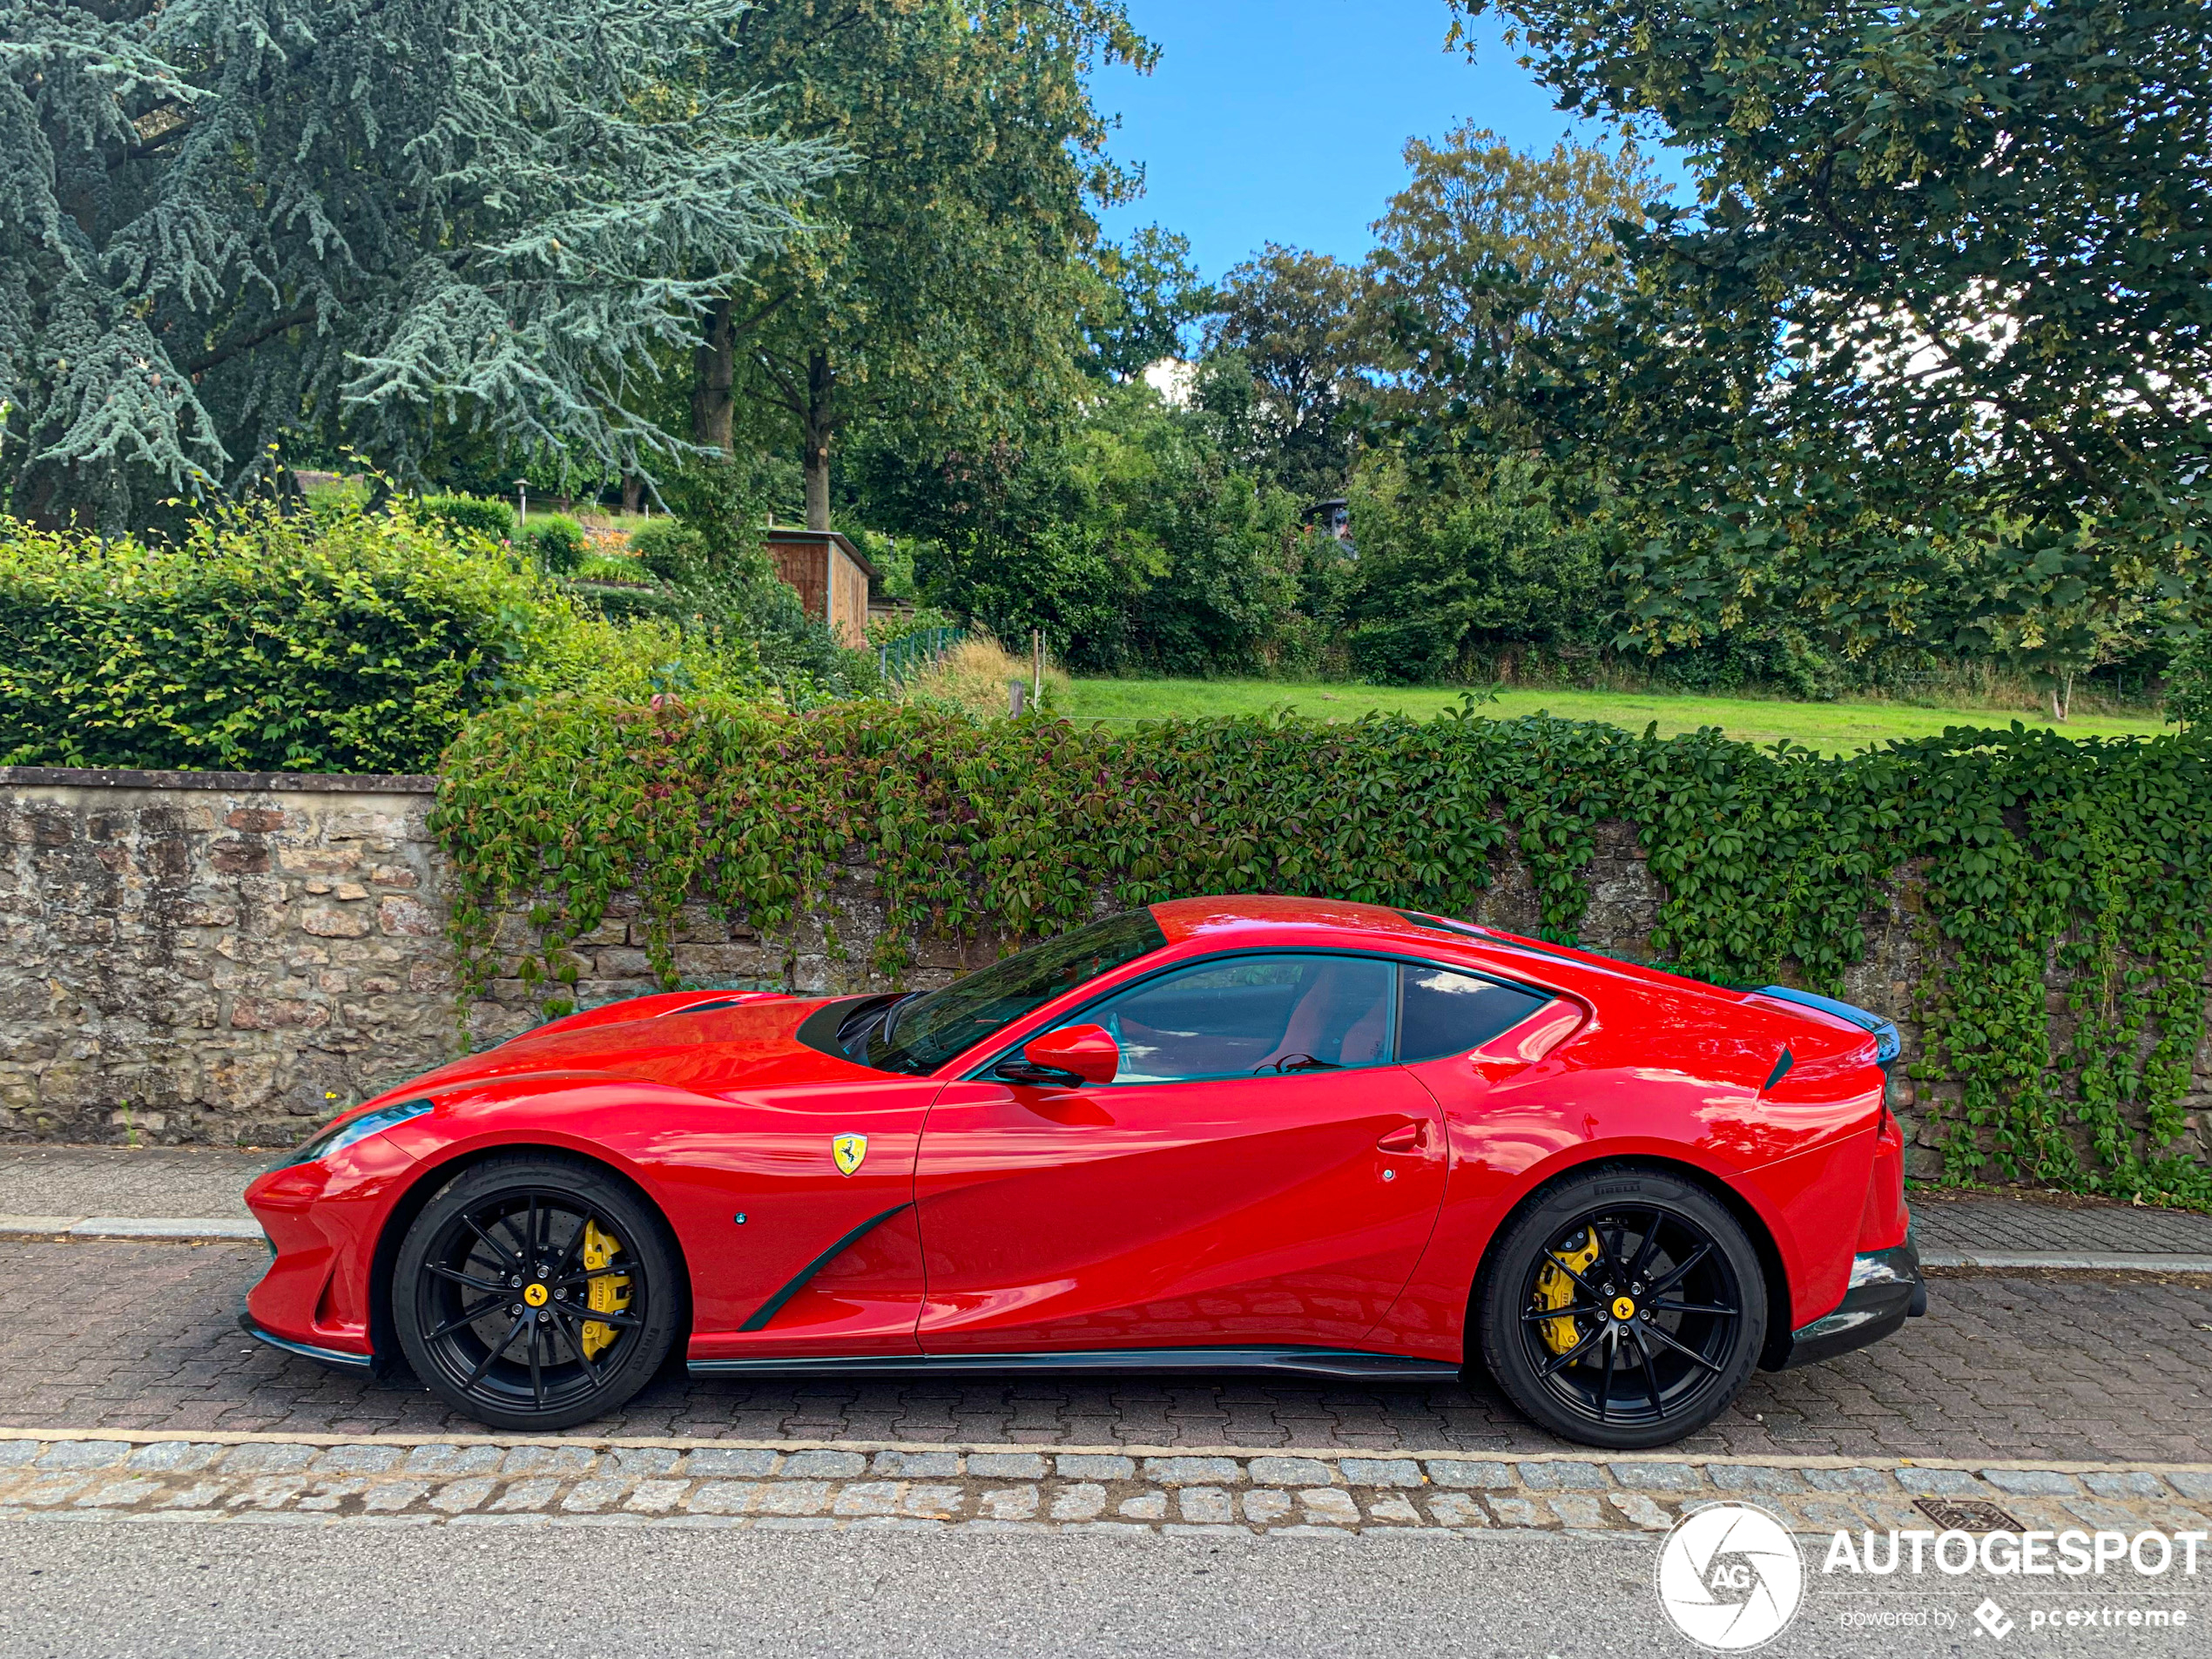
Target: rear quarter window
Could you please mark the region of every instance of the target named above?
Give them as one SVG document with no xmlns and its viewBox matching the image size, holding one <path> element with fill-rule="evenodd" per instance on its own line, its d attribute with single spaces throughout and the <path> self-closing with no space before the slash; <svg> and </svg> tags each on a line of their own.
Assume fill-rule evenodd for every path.
<svg viewBox="0 0 2212 1659">
<path fill-rule="evenodd" d="M 1553 1000 L 1549 995 L 1450 969 L 1409 966 L 1403 968 L 1399 1055 L 1400 1063 L 1413 1063 L 1468 1052 L 1514 1027 Z"/>
</svg>

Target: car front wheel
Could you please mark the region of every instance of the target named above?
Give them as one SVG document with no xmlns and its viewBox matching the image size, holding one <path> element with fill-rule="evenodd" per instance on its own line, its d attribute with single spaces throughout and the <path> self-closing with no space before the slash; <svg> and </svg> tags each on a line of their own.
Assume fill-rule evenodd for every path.
<svg viewBox="0 0 2212 1659">
<path fill-rule="evenodd" d="M 1707 1425 L 1732 1402 L 1747 1381 L 1764 1345 L 1768 1315 L 1765 1284 L 1755 1250 L 1739 1223 L 1702 1187 L 1656 1170 L 1608 1165 L 1570 1177 L 1542 1192 L 1507 1224 L 1488 1259 L 1476 1299 L 1482 1354 L 1493 1377 L 1525 1414 L 1565 1438 L 1600 1447 L 1629 1449 L 1669 1444 Z"/>
<path fill-rule="evenodd" d="M 673 1253 L 657 1217 L 631 1189 L 590 1166 L 556 1158 L 509 1157 L 471 1167 L 435 1194 L 409 1227 L 396 1254 L 392 1309 L 400 1341 L 419 1379 L 455 1408 L 494 1427 L 529 1431 L 563 1429 L 613 1410 L 635 1394 L 659 1369 L 681 1325 L 682 1291 Z"/>
</svg>

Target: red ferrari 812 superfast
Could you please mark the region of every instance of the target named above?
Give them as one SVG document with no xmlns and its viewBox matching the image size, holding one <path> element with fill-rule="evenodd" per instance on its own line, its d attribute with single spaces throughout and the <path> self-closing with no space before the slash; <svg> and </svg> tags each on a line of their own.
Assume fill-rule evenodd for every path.
<svg viewBox="0 0 2212 1659">
<path fill-rule="evenodd" d="M 332 1365 L 377 1369 L 401 1361 L 460 1411 L 501 1429 L 559 1429 L 616 1408 L 682 1352 L 694 1375 L 1028 1370 L 1265 1371 L 1339 1379 L 1452 1379 L 1479 1366 L 1532 1419 L 1568 1439 L 1622 1449 L 1669 1443 L 1713 1420 L 1760 1368 L 1815 1363 L 1882 1338 L 1925 1306 L 1904 1199 L 1902 1135 L 1884 1099 L 1898 1033 L 1878 1015 L 1795 990 L 1735 991 L 1458 921 L 1354 903 L 1269 897 L 1180 900 L 1096 922 L 927 993 L 831 998 L 698 992 L 647 996 L 570 1015 L 365 1103 L 247 1190 L 276 1254 L 240 1318 L 264 1341 Z"/>
</svg>

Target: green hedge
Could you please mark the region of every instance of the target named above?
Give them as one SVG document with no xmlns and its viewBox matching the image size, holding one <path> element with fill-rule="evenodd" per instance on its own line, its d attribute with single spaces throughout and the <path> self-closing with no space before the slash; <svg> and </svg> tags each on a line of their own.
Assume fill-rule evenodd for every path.
<svg viewBox="0 0 2212 1659">
<path fill-rule="evenodd" d="M 513 539 L 516 525 L 516 510 L 502 501 L 464 495 L 434 495 L 422 497 L 417 504 L 418 516 L 426 521 L 442 524 L 450 529 L 476 534 L 496 542 Z"/>
<path fill-rule="evenodd" d="M 573 576 L 581 569 L 591 544 L 580 523 L 563 515 L 545 515 L 530 520 L 516 537 L 519 545 L 528 551 L 548 573 L 557 576 Z"/>
<path fill-rule="evenodd" d="M 541 693 L 590 688 L 642 698 L 659 691 L 743 691 L 758 681 L 758 659 L 747 647 L 687 639 L 669 624 L 617 625 L 579 610 L 535 569 L 471 537 L 461 543 L 405 510 L 292 516 L 265 509 L 197 523 L 183 543 L 156 545 L 36 530 L 0 516 L 0 764 L 336 772 L 427 772 L 469 715 L 491 705 Z"/>
<path fill-rule="evenodd" d="M 638 894 L 656 966 L 673 983 L 671 941 L 679 907 L 694 898 L 774 932 L 820 900 L 832 865 L 853 850 L 878 867 L 890 923 L 873 967 L 896 978 L 924 933 L 1045 934 L 1088 918 L 1102 889 L 1126 906 L 1210 892 L 1292 891 L 1464 914 L 1475 906 L 1499 859 L 1517 853 L 1531 871 L 1549 935 L 1575 938 L 1601 822 L 1631 824 L 1666 894 L 1651 951 L 1683 971 L 1735 984 L 1786 979 L 1831 990 L 1866 948 L 1861 918 L 1912 867 L 1932 967 L 1916 995 L 1931 1049 L 1921 1067 L 1953 1178 L 1987 1174 L 2212 1201 L 2212 1177 L 2174 1149 L 2203 1021 L 2212 910 L 2212 745 L 2195 737 L 2076 744 L 2039 731 L 1959 731 L 1836 761 L 1785 745 L 1757 750 L 1710 731 L 1666 740 L 1557 719 L 1372 718 L 1351 725 L 1265 718 L 1173 723 L 1115 731 L 1038 720 L 981 723 L 933 710 L 852 703 L 798 716 L 708 701 L 657 709 L 583 699 L 477 719 L 451 751 L 436 821 L 460 872 L 454 925 L 473 993 L 492 974 L 497 916 L 527 906 L 538 939 L 523 968 L 560 1010 L 577 971 L 566 943 L 597 926 L 617 890 Z M 2067 984 L 2074 1037 L 2055 1046 L 2045 977 Z"/>
</svg>

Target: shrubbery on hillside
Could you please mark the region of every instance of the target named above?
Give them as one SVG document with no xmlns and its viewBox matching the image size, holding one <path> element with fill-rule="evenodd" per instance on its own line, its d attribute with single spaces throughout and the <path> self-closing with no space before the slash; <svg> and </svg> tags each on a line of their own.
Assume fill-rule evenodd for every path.
<svg viewBox="0 0 2212 1659">
<path fill-rule="evenodd" d="M 0 517 L 0 764 L 357 772 L 427 772 L 469 715 L 495 704 L 556 691 L 590 690 L 639 699 L 666 691 L 760 695 L 763 685 L 756 655 L 739 641 L 692 637 L 664 621 L 616 623 L 577 606 L 529 563 L 401 507 L 388 513 L 288 516 L 266 507 L 196 523 L 183 543 L 158 545 L 40 530 Z"/>
</svg>

